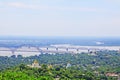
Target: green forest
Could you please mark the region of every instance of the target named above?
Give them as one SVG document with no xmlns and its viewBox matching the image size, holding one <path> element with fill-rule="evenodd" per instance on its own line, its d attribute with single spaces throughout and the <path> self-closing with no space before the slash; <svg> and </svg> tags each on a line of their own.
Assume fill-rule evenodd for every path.
<svg viewBox="0 0 120 80">
<path fill-rule="evenodd" d="M 87 53 L 75 54 L 54 54 L 41 54 L 38 56 L 23 57 L 20 55 L 16 56 L 14 55 L 10 57 L 0 57 L 0 80 L 119 80 L 120 66 L 120 53 L 116 51 L 100 51 L 95 54 L 97 55 L 91 55 Z M 35 61 L 33 60 L 37 60 L 39 64 L 42 67 L 38 68 L 32 67 L 26 65 L 30 65 Z M 68 65 L 69 62 L 69 67 Z"/>
</svg>

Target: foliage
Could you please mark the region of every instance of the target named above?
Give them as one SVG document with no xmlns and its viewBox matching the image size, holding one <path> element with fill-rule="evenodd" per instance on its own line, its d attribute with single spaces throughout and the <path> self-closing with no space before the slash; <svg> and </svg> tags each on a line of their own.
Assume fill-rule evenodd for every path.
<svg viewBox="0 0 120 80">
<path fill-rule="evenodd" d="M 108 77 L 104 75 L 108 72 L 112 72 L 118 74 L 120 73 L 120 53 L 119 53 L 115 51 L 99 51 L 101 52 L 96 52 L 98 53 L 94 56 L 87 54 L 89 53 L 75 54 L 42 54 L 38 56 L 23 57 L 20 55 L 17 57 L 14 56 L 14 55 L 10 57 L 4 57 L 0 56 L 0 80 L 52 80 L 56 79 L 61 80 L 117 80 L 117 77 Z M 32 64 L 34 60 L 38 60 L 39 63 L 40 61 L 41 68 L 31 68 L 25 65 Z M 66 68 L 67 63 L 70 63 L 72 67 Z"/>
</svg>

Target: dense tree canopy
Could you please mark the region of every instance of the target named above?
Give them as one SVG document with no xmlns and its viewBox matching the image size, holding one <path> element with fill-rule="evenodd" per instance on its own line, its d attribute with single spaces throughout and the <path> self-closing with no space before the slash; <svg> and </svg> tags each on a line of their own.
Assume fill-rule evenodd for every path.
<svg viewBox="0 0 120 80">
<path fill-rule="evenodd" d="M 15 56 L 14 55 L 10 57 L 4 57 L 0 56 L 0 69 L 1 71 L 0 76 L 0 80 L 37 80 L 52 80 L 56 79 L 65 80 L 102 80 L 117 80 L 117 77 L 109 77 L 105 74 L 109 72 L 119 74 L 120 72 L 120 53 L 119 53 L 115 51 L 99 51 L 101 52 L 97 52 L 96 55 L 91 55 L 87 53 L 75 54 L 41 54 L 38 56 L 22 57 L 21 55 Z M 32 64 L 34 60 L 36 60 L 40 63 L 41 67 L 42 68 L 31 68 L 25 65 Z M 66 67 L 67 63 L 70 63 L 71 66 L 67 68 Z"/>
</svg>

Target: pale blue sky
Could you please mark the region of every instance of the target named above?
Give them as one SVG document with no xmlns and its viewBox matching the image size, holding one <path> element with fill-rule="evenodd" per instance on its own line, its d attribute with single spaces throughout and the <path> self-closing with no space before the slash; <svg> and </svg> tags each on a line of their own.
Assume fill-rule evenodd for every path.
<svg viewBox="0 0 120 80">
<path fill-rule="evenodd" d="M 99 37 L 110 36 L 120 36 L 120 0 L 0 0 L 0 36 L 46 36 L 95 36 Z"/>
</svg>

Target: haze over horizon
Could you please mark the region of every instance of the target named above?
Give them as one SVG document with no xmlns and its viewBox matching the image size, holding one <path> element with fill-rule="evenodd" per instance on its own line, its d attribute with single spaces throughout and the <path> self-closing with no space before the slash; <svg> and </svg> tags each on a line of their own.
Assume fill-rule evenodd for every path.
<svg viewBox="0 0 120 80">
<path fill-rule="evenodd" d="M 57 0 L 16 0 L 1 0 L 0 3 L 0 36 L 91 36 L 102 37 L 107 36 L 116 37 L 116 36 L 120 37 L 120 1 L 118 0 L 83 0 Z"/>
</svg>

